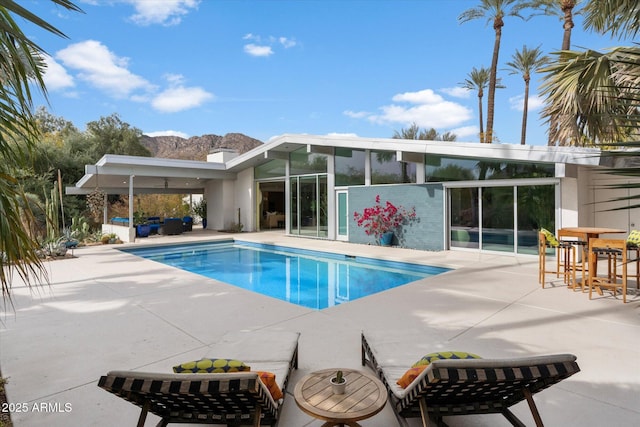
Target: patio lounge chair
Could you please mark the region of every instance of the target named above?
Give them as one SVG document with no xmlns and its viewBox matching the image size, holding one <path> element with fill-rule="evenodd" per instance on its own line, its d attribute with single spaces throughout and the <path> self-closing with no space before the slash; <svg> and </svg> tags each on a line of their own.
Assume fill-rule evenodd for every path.
<svg viewBox="0 0 640 427">
<path fill-rule="evenodd" d="M 298 333 L 277 331 L 230 332 L 208 350 L 209 356 L 228 357 L 243 361 L 252 370 L 244 372 L 214 373 L 155 373 L 132 371 L 113 371 L 100 378 L 98 386 L 142 408 L 137 425 L 143 427 L 148 411 L 162 418 L 157 426 L 165 426 L 169 423 L 218 424 L 233 425 L 277 425 L 283 403 L 290 372 L 298 366 Z M 278 400 L 274 400 L 268 388 L 264 385 L 257 371 L 267 371 L 275 374 L 275 379 L 284 396 Z"/>
<path fill-rule="evenodd" d="M 532 395 L 578 372 L 579 368 L 573 355 L 563 354 L 507 359 L 449 359 L 432 361 L 407 388 L 402 388 L 396 383 L 412 364 L 403 362 L 402 357 L 398 357 L 399 346 L 397 342 L 384 342 L 385 338 L 380 338 L 379 349 L 377 346 L 380 335 L 363 333 L 361 341 L 362 349 L 362 364 L 370 366 L 384 383 L 388 391 L 391 405 L 401 425 L 408 426 L 406 418 L 421 418 L 423 426 L 447 426 L 442 417 L 446 416 L 480 414 L 501 414 L 514 426 L 526 426 L 508 408 L 526 399 L 537 427 L 543 424 Z M 408 357 L 419 358 L 422 355 L 414 354 Z"/>
</svg>

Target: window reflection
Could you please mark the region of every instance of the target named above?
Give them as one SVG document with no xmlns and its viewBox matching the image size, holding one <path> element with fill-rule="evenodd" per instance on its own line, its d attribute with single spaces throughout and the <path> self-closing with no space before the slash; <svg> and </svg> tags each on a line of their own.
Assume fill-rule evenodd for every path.
<svg viewBox="0 0 640 427">
<path fill-rule="evenodd" d="M 509 162 L 488 160 L 484 160 L 428 155 L 425 164 L 426 182 L 479 180 L 553 177 L 555 173 L 555 165 L 542 163 Z"/>
<path fill-rule="evenodd" d="M 335 186 L 361 185 L 365 185 L 365 151 L 345 148 L 335 148 Z"/>
<path fill-rule="evenodd" d="M 416 183 L 416 163 L 402 162 L 397 161 L 395 152 L 389 151 L 374 151 L 370 151 L 371 161 L 371 178 L 372 184 Z"/>
</svg>

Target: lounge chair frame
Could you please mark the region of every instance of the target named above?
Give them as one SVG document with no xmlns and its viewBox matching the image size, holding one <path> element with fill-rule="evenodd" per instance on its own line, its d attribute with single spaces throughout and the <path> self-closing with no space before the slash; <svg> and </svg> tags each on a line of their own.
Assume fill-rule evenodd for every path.
<svg viewBox="0 0 640 427">
<path fill-rule="evenodd" d="M 283 402 L 275 402 L 266 386 L 261 381 L 257 372 L 194 374 L 153 373 L 133 371 L 112 371 L 99 379 L 98 386 L 140 407 L 141 412 L 136 426 L 143 427 L 149 412 L 161 417 L 157 427 L 166 426 L 170 423 L 219 424 L 234 426 L 250 425 L 257 427 L 261 425 L 277 426 Z M 298 368 L 298 345 L 296 344 L 282 388 L 284 396 L 291 370 Z"/>
<path fill-rule="evenodd" d="M 406 418 L 422 418 L 422 426 L 447 426 L 442 417 L 448 416 L 478 414 L 502 414 L 513 426 L 524 427 L 524 423 L 508 408 L 526 399 L 537 427 L 544 425 L 532 395 L 580 371 L 574 355 L 564 354 L 512 359 L 461 359 L 439 360 L 432 362 L 410 386 L 403 397 L 399 397 L 394 394 L 382 369 L 377 362 L 372 348 L 362 333 L 362 366 L 367 365 L 376 373 L 386 386 L 389 393 L 389 401 L 401 426 L 408 426 Z"/>
</svg>

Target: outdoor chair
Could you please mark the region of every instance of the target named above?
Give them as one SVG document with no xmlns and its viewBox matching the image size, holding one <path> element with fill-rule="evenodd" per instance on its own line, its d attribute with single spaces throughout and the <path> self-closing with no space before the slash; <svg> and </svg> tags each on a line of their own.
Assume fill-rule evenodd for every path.
<svg viewBox="0 0 640 427">
<path fill-rule="evenodd" d="M 563 275 L 563 280 L 567 285 L 572 286 L 575 290 L 576 282 L 576 247 L 570 242 L 558 240 L 552 233 L 542 228 L 538 233 L 539 271 L 539 282 L 544 289 L 547 274 L 556 274 L 557 279 Z M 548 248 L 554 249 L 556 253 L 556 266 L 555 270 L 548 270 L 546 257 Z"/>
<path fill-rule="evenodd" d="M 239 426 L 277 425 L 286 393 L 286 389 L 292 369 L 298 369 L 298 343 L 299 333 L 261 330 L 254 332 L 236 332 L 226 334 L 208 350 L 209 356 L 229 357 L 249 367 L 250 371 L 214 373 L 179 373 L 124 371 L 112 371 L 99 379 L 98 386 L 142 408 L 137 426 L 142 427 L 149 412 L 161 417 L 158 427 L 171 423 L 216 424 Z M 274 399 L 272 385 L 267 386 L 263 379 L 264 374 L 275 374 L 275 383 L 282 395 Z M 190 362 L 178 366 L 191 366 Z"/>
<path fill-rule="evenodd" d="M 614 297 L 617 295 L 617 289 L 620 287 L 624 303 L 626 303 L 627 291 L 627 241 L 624 239 L 611 239 L 595 238 L 589 240 L 589 259 L 590 263 L 589 268 L 590 273 L 588 282 L 589 288 L 589 299 L 592 299 L 592 293 L 595 288 L 599 294 L 603 294 L 601 289 L 605 288 L 612 289 Z M 608 270 L 606 276 L 597 274 L 597 269 L 598 257 L 602 255 L 606 256 Z M 618 262 L 622 270 L 621 276 L 617 274 Z"/>
<path fill-rule="evenodd" d="M 361 338 L 362 364 L 370 367 L 384 383 L 388 391 L 390 404 L 401 426 L 408 426 L 407 418 L 421 418 L 423 426 L 447 426 L 442 417 L 464 415 L 487 414 L 502 414 L 513 426 L 522 426 L 526 425 L 508 408 L 522 401 L 527 401 L 536 426 L 544 425 L 533 398 L 534 394 L 567 378 L 580 371 L 575 356 L 570 354 L 558 354 L 539 356 L 498 359 L 483 359 L 479 358 L 432 360 L 404 389 L 396 383 L 411 367 L 411 361 L 420 358 L 422 354 L 407 354 L 414 345 L 410 342 L 403 344 L 383 333 L 363 332 Z"/>
<path fill-rule="evenodd" d="M 573 262 L 566 262 L 566 255 L 567 250 L 565 248 L 565 268 L 571 272 L 573 279 L 572 289 L 575 290 L 577 285 L 577 273 L 581 274 L 580 283 L 582 292 L 587 290 L 588 244 L 586 237 L 583 233 L 560 229 L 558 232 L 558 240 L 565 245 L 569 244 L 575 247 L 577 249 L 570 254 L 574 256 Z"/>
</svg>

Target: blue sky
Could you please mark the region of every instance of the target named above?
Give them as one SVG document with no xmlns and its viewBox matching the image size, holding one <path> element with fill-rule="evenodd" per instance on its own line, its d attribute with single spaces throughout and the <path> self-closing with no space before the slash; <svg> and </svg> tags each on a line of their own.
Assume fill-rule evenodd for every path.
<svg viewBox="0 0 640 427">
<path fill-rule="evenodd" d="M 84 129 L 87 123 L 117 112 L 124 121 L 150 135 L 178 135 L 183 137 L 238 132 L 265 141 L 284 133 L 337 134 L 387 138 L 415 121 L 420 127 L 458 134 L 458 141 L 478 142 L 477 93 L 460 89 L 472 68 L 490 67 L 494 36 L 491 24 L 482 19 L 459 24 L 457 18 L 464 11 L 479 4 L 479 0 L 237 0 L 100 0 L 76 2 L 86 13 L 70 13 L 47 0 L 31 0 L 22 4 L 66 33 L 69 39 L 55 37 L 25 24 L 22 29 L 50 54 L 45 80 L 49 93 L 48 110 Z M 524 83 L 521 75 L 510 75 L 505 66 L 517 49 L 540 47 L 546 53 L 559 50 L 562 40 L 562 25 L 558 17 L 540 16 L 525 22 L 513 17 L 505 18 L 500 54 L 499 75 L 507 88 L 497 90 L 494 129 L 500 143 L 520 144 Z M 529 145 L 546 145 L 545 128 L 539 117 L 541 101 L 537 96 L 538 75 L 531 82 L 527 140 Z M 599 50 L 628 43 L 584 31 L 578 16 L 571 40 L 574 48 L 586 47 Z M 35 105 L 46 105 L 39 96 Z"/>
</svg>

